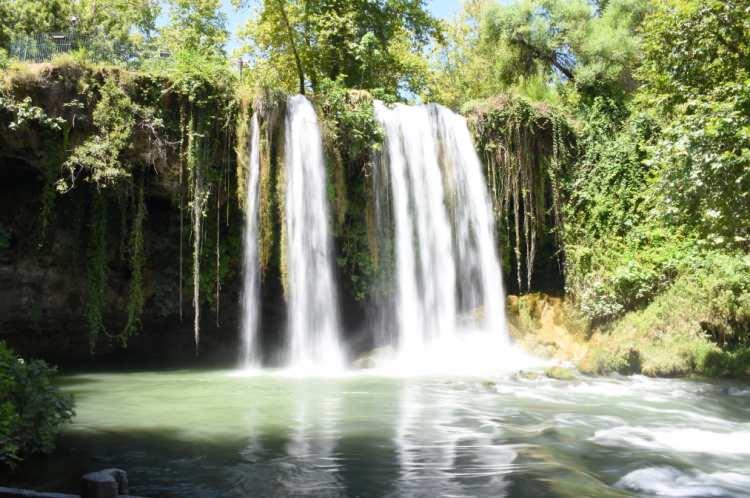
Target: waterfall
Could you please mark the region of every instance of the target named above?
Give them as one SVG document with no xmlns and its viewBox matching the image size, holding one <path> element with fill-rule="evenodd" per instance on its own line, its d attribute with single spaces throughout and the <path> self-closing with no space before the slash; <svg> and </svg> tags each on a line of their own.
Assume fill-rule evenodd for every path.
<svg viewBox="0 0 750 498">
<path fill-rule="evenodd" d="M 249 169 L 246 176 L 245 227 L 243 245 L 244 278 L 242 296 L 242 339 L 240 361 L 243 368 L 251 368 L 260 366 L 260 353 L 257 340 L 259 320 L 260 302 L 260 287 L 258 251 L 258 229 L 260 154 L 260 134 L 257 113 L 254 113 L 251 120 Z"/>
<path fill-rule="evenodd" d="M 497 362 L 508 345 L 501 271 L 495 247 L 493 215 L 480 161 L 474 148 L 466 122 L 462 117 L 439 105 L 415 106 L 397 105 L 390 109 L 378 101 L 375 112 L 387 138 L 378 164 L 389 184 L 395 241 L 395 298 L 392 304 L 396 322 L 393 345 L 396 351 L 396 361 L 401 361 L 410 368 L 474 368 L 480 361 Z"/>
<path fill-rule="evenodd" d="M 340 342 L 339 309 L 332 268 L 333 257 L 327 200 L 327 185 L 320 130 L 314 108 L 304 96 L 297 95 L 288 99 L 285 129 L 285 145 L 286 205 L 285 212 L 288 315 L 288 359 L 290 366 L 296 369 L 336 370 L 344 366 L 344 356 Z"/>
</svg>

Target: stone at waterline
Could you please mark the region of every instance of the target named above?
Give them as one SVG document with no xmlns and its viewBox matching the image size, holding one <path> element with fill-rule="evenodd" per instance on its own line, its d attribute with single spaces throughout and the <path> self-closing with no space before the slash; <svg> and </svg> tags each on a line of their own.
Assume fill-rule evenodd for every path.
<svg viewBox="0 0 750 498">
<path fill-rule="evenodd" d="M 124 495 L 128 493 L 128 486 L 127 473 L 121 469 L 113 468 L 87 474 L 82 477 L 81 498 L 118 498 L 119 495 Z"/>
<path fill-rule="evenodd" d="M 574 380 L 576 377 L 575 370 L 561 366 L 554 366 L 547 368 L 544 372 L 547 377 L 558 380 Z"/>
<path fill-rule="evenodd" d="M 395 351 L 392 346 L 385 346 L 376 348 L 360 356 L 353 362 L 352 367 L 356 369 L 369 369 L 374 368 L 382 361 L 392 357 Z"/>
</svg>

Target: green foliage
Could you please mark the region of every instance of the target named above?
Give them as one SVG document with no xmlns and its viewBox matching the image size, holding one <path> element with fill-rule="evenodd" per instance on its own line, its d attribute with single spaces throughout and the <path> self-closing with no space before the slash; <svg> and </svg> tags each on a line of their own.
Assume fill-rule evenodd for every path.
<svg viewBox="0 0 750 498">
<path fill-rule="evenodd" d="M 373 194 L 371 186 L 373 156 L 380 148 L 384 138 L 383 131 L 374 114 L 373 98 L 368 92 L 346 89 L 341 81 L 335 82 L 324 80 L 320 85 L 320 91 L 315 97 L 323 118 L 323 131 L 329 167 L 329 190 L 332 203 L 335 207 L 335 230 L 338 242 L 338 264 L 355 299 L 361 302 L 375 290 L 375 282 L 378 272 L 378 255 L 381 243 L 372 236 L 374 221 L 370 213 L 373 208 Z"/>
<path fill-rule="evenodd" d="M 622 97 L 635 87 L 633 72 L 637 64 L 640 44 L 638 29 L 651 7 L 650 0 L 611 0 L 598 9 L 587 0 L 525 0 L 509 3 L 501 3 L 490 0 L 474 0 L 465 3 L 463 11 L 447 29 L 446 44 L 437 47 L 433 55 L 434 74 L 425 97 L 458 107 L 467 100 L 490 97 L 513 89 L 522 95 L 554 103 L 559 101 L 558 89 L 570 83 L 586 98 L 602 95 Z M 569 87 L 563 90 L 570 93 Z"/>
<path fill-rule="evenodd" d="M 348 90 L 341 80 L 335 81 L 326 79 L 321 82 L 319 92 L 316 96 L 316 101 L 320 105 L 328 140 L 337 147 L 341 154 L 345 154 L 348 160 L 361 163 L 370 158 L 373 153 L 379 150 L 384 138 L 383 130 L 375 118 L 372 96 L 366 92 Z"/>
<path fill-rule="evenodd" d="M 750 364 L 746 351 L 750 334 L 750 259 L 744 255 L 709 252 L 684 258 L 676 268 L 677 276 L 667 290 L 659 294 L 643 309 L 631 312 L 592 338 L 590 353 L 583 363 L 584 370 L 599 373 L 615 371 L 663 376 L 682 375 L 695 372 L 713 375 L 743 375 Z"/>
<path fill-rule="evenodd" d="M 505 51 L 500 76 L 507 79 L 515 78 L 514 72 L 528 75 L 556 73 L 577 85 L 582 92 L 594 95 L 608 94 L 632 89 L 632 72 L 637 59 L 639 42 L 636 32 L 651 4 L 646 0 L 615 0 L 607 2 L 602 9 L 597 9 L 585 0 L 566 1 L 560 0 L 525 0 L 509 6 L 496 5 L 488 11 L 482 27 L 488 42 Z"/>
<path fill-rule="evenodd" d="M 707 376 L 714 377 L 750 377 L 750 348 L 746 347 L 737 350 L 729 351 L 719 351 L 715 349 L 708 350 L 698 358 L 698 368 L 699 372 Z"/>
<path fill-rule="evenodd" d="M 701 1 L 675 1 L 663 3 L 645 26 L 644 45 L 644 63 L 639 73 L 645 84 L 639 105 L 652 108 L 663 121 L 663 133 L 650 150 L 649 164 L 659 172 L 656 187 L 659 197 L 659 212 L 669 223 L 684 226 L 696 232 L 706 243 L 716 246 L 750 247 L 750 218 L 737 215 L 750 209 L 750 25 L 747 6 L 741 2 Z"/>
<path fill-rule="evenodd" d="M 265 0 L 257 16 L 251 19 L 245 29 L 244 37 L 247 42 L 243 50 L 251 57 L 251 77 L 261 86 L 280 86 L 286 90 L 304 92 L 307 87 L 318 91 L 318 85 L 326 78 L 332 81 L 341 80 L 346 87 L 365 89 L 381 88 L 393 95 L 401 91 L 416 92 L 424 86 L 427 66 L 418 54 L 434 38 L 439 36 L 439 24 L 426 10 L 424 0 L 389 0 L 381 2 L 362 0 L 339 0 L 291 1 Z"/>
<path fill-rule="evenodd" d="M 125 59 L 137 49 L 143 49 L 151 39 L 156 28 L 156 21 L 160 11 L 159 0 L 109 0 L 103 9 L 100 0 L 7 0 L 0 8 L 0 48 L 7 47 L 11 37 L 19 38 L 26 34 L 45 34 L 75 31 L 80 35 L 90 37 L 89 55 L 105 55 L 109 58 L 115 57 Z"/>
<path fill-rule="evenodd" d="M 223 44 L 227 40 L 226 20 L 225 16 L 220 10 L 220 0 L 168 0 L 170 21 L 167 27 L 162 30 L 162 43 L 175 52 L 185 51 L 207 55 L 218 55 Z"/>
<path fill-rule="evenodd" d="M 581 128 L 578 139 L 579 153 L 576 166 L 566 178 L 566 189 L 569 193 L 565 216 L 572 222 L 568 228 L 569 241 L 586 237 L 622 237 L 647 218 L 650 199 L 645 187 L 649 177 L 649 170 L 643 163 L 647 156 L 646 146 L 655 134 L 656 125 L 651 118 L 643 114 L 627 115 L 627 110 L 608 99 L 597 98 L 588 106 L 582 107 L 580 114 Z"/>
<path fill-rule="evenodd" d="M 218 54 L 210 52 L 206 53 L 197 50 L 186 48 L 177 48 L 171 59 L 150 61 L 146 68 L 154 74 L 162 77 L 169 81 L 168 90 L 177 94 L 195 106 L 209 109 L 213 111 L 207 118 L 222 118 L 228 102 L 233 102 L 235 77 L 231 72 L 226 59 Z"/>
<path fill-rule="evenodd" d="M 46 453 L 52 450 L 61 427 L 73 417 L 73 398 L 63 393 L 51 382 L 56 370 L 38 359 L 26 362 L 15 354 L 0 341 L 0 463 L 11 466 L 27 456 L 36 453 Z"/>
<path fill-rule="evenodd" d="M 98 188 L 108 188 L 131 177 L 131 167 L 122 163 L 122 154 L 131 144 L 137 113 L 140 109 L 136 106 L 114 78 L 108 78 L 100 89 L 100 97 L 93 112 L 93 122 L 97 132 L 75 148 L 63 165 L 68 174 L 58 182 L 58 191 L 65 192 L 74 187 L 77 180 L 82 177 L 86 181 L 92 183 Z"/>
<path fill-rule="evenodd" d="M 750 210 L 750 134 L 750 103 L 747 82 L 747 58 L 737 57 L 737 52 L 748 54 L 746 18 L 739 5 L 722 2 L 676 2 L 663 3 L 644 26 L 645 61 L 638 74 L 646 83 L 628 107 L 611 100 L 597 99 L 580 107 L 582 125 L 579 163 L 564 180 L 567 194 L 565 243 L 567 289 L 586 316 L 596 324 L 646 306 L 688 269 L 714 250 L 747 249 L 750 226 L 747 217 L 738 214 Z M 728 273 L 720 273 L 728 281 L 733 281 Z M 734 327 L 729 321 L 722 329 Z"/>
<path fill-rule="evenodd" d="M 12 96 L 5 94 L 0 89 L 0 111 L 9 114 L 11 118 L 7 126 L 10 131 L 19 131 L 32 124 L 35 124 L 51 130 L 60 130 L 65 122 L 63 118 L 57 117 L 51 117 L 40 107 L 33 105 L 31 97 L 26 97 L 21 101 L 15 100 Z"/>
</svg>

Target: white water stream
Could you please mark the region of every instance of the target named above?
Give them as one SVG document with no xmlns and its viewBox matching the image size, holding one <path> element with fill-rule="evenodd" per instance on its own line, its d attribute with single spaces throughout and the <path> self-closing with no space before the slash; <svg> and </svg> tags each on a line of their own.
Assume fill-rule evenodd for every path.
<svg viewBox="0 0 750 498">
<path fill-rule="evenodd" d="M 380 316 L 392 317 L 380 324 L 376 332 L 378 346 L 387 346 L 385 358 L 377 359 L 378 366 L 393 373 L 475 373 L 511 369 L 522 357 L 510 351 L 504 308 L 504 293 L 494 234 L 494 220 L 482 168 L 464 118 L 439 105 L 387 107 L 377 102 L 374 111 L 385 132 L 385 144 L 375 167 L 374 183 L 378 221 L 389 217 L 391 234 L 380 229 L 380 237 L 392 237 L 395 266 L 392 279 L 393 298 L 382 304 Z M 339 308 L 333 270 L 333 254 L 327 201 L 326 174 L 319 123 L 312 104 L 302 95 L 288 99 L 285 126 L 284 164 L 285 194 L 284 247 L 286 264 L 288 316 L 285 356 L 287 366 L 297 371 L 336 372 L 345 369 L 344 346 L 339 323 Z M 243 333 L 243 365 L 256 366 L 260 363 L 257 342 L 259 295 L 257 240 L 259 145 L 258 118 L 253 116 L 245 241 L 245 275 Z"/>
<path fill-rule="evenodd" d="M 288 99 L 285 132 L 286 216 L 286 254 L 288 278 L 288 341 L 287 354 L 289 366 L 295 370 L 332 371 L 344 369 L 344 357 L 340 334 L 338 299 L 333 278 L 333 257 L 327 200 L 326 175 L 320 130 L 314 108 L 304 96 L 293 96 Z"/>
<path fill-rule="evenodd" d="M 251 124 L 250 142 L 249 146 L 250 156 L 248 163 L 249 167 L 246 179 L 245 226 L 243 250 L 244 280 L 242 294 L 242 336 L 240 361 L 242 368 L 254 368 L 260 366 L 260 352 L 257 338 L 258 334 L 260 306 L 260 272 L 258 256 L 258 219 L 259 199 L 260 137 L 258 118 L 257 114 L 253 114 Z"/>
<path fill-rule="evenodd" d="M 387 169 L 380 177 L 388 178 L 395 238 L 395 297 L 392 303 L 395 314 L 395 333 L 382 335 L 393 337 L 391 345 L 395 350 L 390 368 L 413 371 L 482 371 L 500 364 L 509 347 L 505 314 L 501 272 L 496 251 L 491 206 L 479 159 L 474 148 L 466 122 L 462 117 L 439 105 L 415 106 L 396 105 L 393 109 L 376 102 L 376 116 L 384 128 L 386 139 L 379 167 Z"/>
</svg>

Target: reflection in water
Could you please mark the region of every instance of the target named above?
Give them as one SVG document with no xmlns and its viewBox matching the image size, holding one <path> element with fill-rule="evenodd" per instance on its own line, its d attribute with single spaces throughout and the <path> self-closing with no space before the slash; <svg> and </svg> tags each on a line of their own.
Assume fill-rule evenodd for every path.
<svg viewBox="0 0 750 498">
<path fill-rule="evenodd" d="M 238 378 L 222 372 L 171 372 L 67 376 L 66 389 L 77 395 L 76 419 L 65 435 L 60 452 L 34 467 L 24 485 L 38 488 L 43 474 L 55 491 L 77 492 L 77 475 L 110 466 L 128 469 L 133 493 L 154 498 L 275 497 L 420 497 L 457 496 L 555 497 L 690 496 L 750 497 L 750 438 L 750 395 L 746 385 L 632 378 L 581 379 L 570 382 L 500 378 L 489 381 L 467 378 L 387 378 L 368 375 L 352 375 L 329 379 L 303 379 L 263 374 Z M 62 483 L 76 475 L 66 488 Z"/>
<path fill-rule="evenodd" d="M 295 400 L 295 410 L 291 427 L 291 437 L 287 447 L 288 460 L 296 467 L 282 484 L 287 495 L 328 496 L 344 496 L 337 474 L 339 467 L 335 451 L 340 436 L 338 418 L 341 411 L 341 400 L 339 391 L 327 389 L 320 391 L 313 391 L 303 386 L 297 386 Z"/>
<path fill-rule="evenodd" d="M 403 386 L 394 441 L 398 455 L 400 470 L 400 478 L 395 492 L 395 496 L 504 496 L 507 484 L 503 477 L 517 455 L 513 450 L 501 444 L 495 444 L 498 428 L 484 416 L 481 406 L 472 410 L 466 409 L 460 398 L 460 392 L 417 383 L 407 383 Z"/>
</svg>

